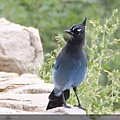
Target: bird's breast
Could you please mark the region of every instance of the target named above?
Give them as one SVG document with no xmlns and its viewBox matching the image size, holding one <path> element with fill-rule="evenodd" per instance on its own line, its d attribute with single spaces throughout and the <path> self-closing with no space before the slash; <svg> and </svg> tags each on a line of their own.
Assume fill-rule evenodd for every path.
<svg viewBox="0 0 120 120">
<path fill-rule="evenodd" d="M 63 51 L 62 55 L 61 53 L 57 60 L 59 64 L 57 69 L 54 69 L 53 72 L 52 77 L 54 84 L 57 89 L 61 89 L 65 90 L 66 89 L 70 89 L 70 88 L 75 86 L 75 87 L 79 85 L 81 83 L 85 76 L 86 72 L 86 58 L 84 52 L 80 51 L 82 52 L 78 54 L 74 53 L 75 54 L 71 53 L 73 54 L 69 53 L 67 53 Z"/>
</svg>

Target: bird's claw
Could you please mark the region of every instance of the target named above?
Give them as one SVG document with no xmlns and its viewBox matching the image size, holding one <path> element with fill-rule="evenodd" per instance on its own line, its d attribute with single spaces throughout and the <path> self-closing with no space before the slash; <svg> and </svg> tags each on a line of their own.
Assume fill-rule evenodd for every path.
<svg viewBox="0 0 120 120">
<path fill-rule="evenodd" d="M 83 110 L 86 111 L 86 109 L 80 105 L 75 105 L 73 106 L 78 107 Z"/>
<path fill-rule="evenodd" d="M 71 107 L 65 104 L 62 105 L 66 108 L 71 108 Z"/>
</svg>

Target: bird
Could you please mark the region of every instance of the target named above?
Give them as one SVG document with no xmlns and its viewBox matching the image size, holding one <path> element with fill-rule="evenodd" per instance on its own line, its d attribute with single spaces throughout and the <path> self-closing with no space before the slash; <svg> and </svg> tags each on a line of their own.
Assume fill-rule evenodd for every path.
<svg viewBox="0 0 120 120">
<path fill-rule="evenodd" d="M 68 33 L 69 37 L 67 42 L 57 57 L 56 60 L 52 74 L 52 79 L 54 84 L 54 88 L 53 90 L 48 97 L 49 99 L 48 106 L 47 104 L 46 110 L 52 109 L 57 107 L 61 107 L 63 106 L 66 108 L 71 108 L 70 106 L 66 104 L 66 101 L 69 99 L 70 95 L 70 89 L 73 89 L 74 92 L 78 102 L 78 105 L 74 105 L 77 107 L 86 111 L 86 109 L 82 106 L 78 97 L 77 88 L 84 79 L 86 75 L 87 61 L 86 55 L 84 51 L 85 41 L 85 32 L 86 20 L 88 18 L 85 18 L 85 20 L 80 24 L 76 24 L 71 26 L 70 29 L 64 31 L 67 33 Z"/>
</svg>

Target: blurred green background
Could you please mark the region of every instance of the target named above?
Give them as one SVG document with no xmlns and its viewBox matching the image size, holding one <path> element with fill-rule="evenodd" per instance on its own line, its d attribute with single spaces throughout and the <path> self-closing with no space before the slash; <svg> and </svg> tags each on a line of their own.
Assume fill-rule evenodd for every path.
<svg viewBox="0 0 120 120">
<path fill-rule="evenodd" d="M 69 28 L 71 25 L 81 23 L 84 19 L 86 17 L 90 20 L 98 20 L 102 25 L 108 16 L 109 17 L 111 14 L 113 9 L 119 9 L 120 7 L 120 0 L 6 0 L 0 0 L 0 17 L 4 17 L 8 20 L 19 24 L 27 26 L 31 26 L 39 29 L 40 34 L 43 45 L 44 51 L 44 53 L 47 53 L 51 51 L 57 47 L 57 44 L 55 40 L 55 36 L 58 34 L 63 34 L 66 38 L 66 34 L 64 32 L 64 30 Z M 119 33 L 117 37 L 120 37 Z M 120 15 L 120 11 L 119 14 L 117 15 Z M 86 25 L 89 26 L 89 24 Z"/>
</svg>

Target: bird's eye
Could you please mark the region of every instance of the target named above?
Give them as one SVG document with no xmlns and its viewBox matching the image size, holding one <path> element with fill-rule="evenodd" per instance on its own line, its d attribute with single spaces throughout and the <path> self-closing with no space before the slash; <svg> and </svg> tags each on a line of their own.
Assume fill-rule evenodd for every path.
<svg viewBox="0 0 120 120">
<path fill-rule="evenodd" d="M 77 27 L 78 26 L 74 26 L 70 28 L 73 33 L 80 35 L 82 33 L 82 29 Z"/>
<path fill-rule="evenodd" d="M 82 31 L 82 29 L 77 29 L 76 31 L 78 35 L 80 35 Z"/>
<path fill-rule="evenodd" d="M 77 29 L 77 32 L 81 32 L 82 30 L 81 29 Z"/>
</svg>

